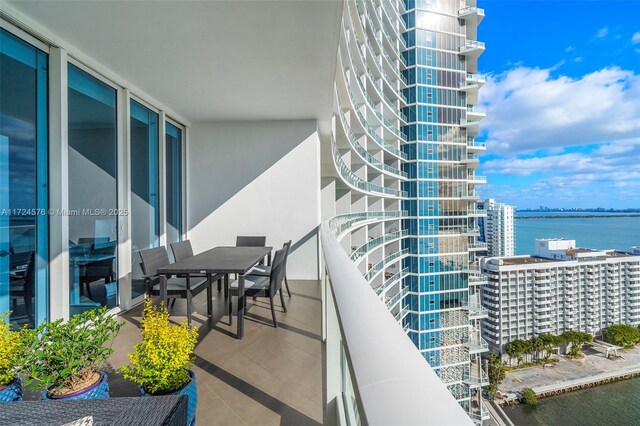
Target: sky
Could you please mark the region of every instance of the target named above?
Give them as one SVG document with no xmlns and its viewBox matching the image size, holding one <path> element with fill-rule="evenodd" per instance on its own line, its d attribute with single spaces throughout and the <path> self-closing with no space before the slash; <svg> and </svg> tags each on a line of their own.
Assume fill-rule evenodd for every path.
<svg viewBox="0 0 640 426">
<path fill-rule="evenodd" d="M 479 58 L 479 72 L 485 76 L 486 84 L 480 91 L 480 103 L 488 115 L 481 123 L 481 132 L 478 140 L 487 142 L 487 151 L 481 155 L 481 164 L 478 174 L 487 175 L 489 183 L 480 187 L 481 196 L 525 208 L 550 207 L 571 207 L 640 208 L 640 1 L 479 0 L 478 5 L 485 10 L 485 17 L 479 27 L 478 39 L 486 43 L 486 50 Z"/>
</svg>

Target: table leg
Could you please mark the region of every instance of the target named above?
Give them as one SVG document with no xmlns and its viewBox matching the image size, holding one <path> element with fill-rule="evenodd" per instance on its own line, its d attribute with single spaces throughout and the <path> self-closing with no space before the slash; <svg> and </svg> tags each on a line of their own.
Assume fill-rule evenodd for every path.
<svg viewBox="0 0 640 426">
<path fill-rule="evenodd" d="M 243 331 L 244 326 L 243 322 L 244 318 L 245 302 L 245 278 L 243 274 L 238 274 L 238 291 L 237 314 L 238 318 L 237 331 L 237 338 L 240 339 L 243 337 Z"/>
<path fill-rule="evenodd" d="M 207 283 L 204 285 L 207 285 L 207 308 L 208 316 L 211 317 L 212 315 L 212 278 L 211 274 L 207 274 Z"/>
<path fill-rule="evenodd" d="M 267 260 L 267 265 L 270 266 L 271 266 L 272 260 L 272 254 L 273 253 L 269 252 Z"/>
<path fill-rule="evenodd" d="M 168 298 L 167 281 L 167 277 L 164 275 L 160 275 L 160 282 L 159 280 L 160 288 L 160 292 L 161 300 L 166 308 L 168 308 Z"/>
</svg>

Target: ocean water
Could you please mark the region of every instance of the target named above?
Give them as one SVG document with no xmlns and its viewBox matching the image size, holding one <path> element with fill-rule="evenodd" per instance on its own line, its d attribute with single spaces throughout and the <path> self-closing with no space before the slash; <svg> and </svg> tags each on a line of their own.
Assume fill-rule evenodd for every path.
<svg viewBox="0 0 640 426">
<path fill-rule="evenodd" d="M 576 215 L 576 213 L 541 212 L 517 212 L 515 222 L 516 254 L 521 255 L 533 254 L 535 238 L 562 238 L 575 239 L 577 246 L 581 247 L 601 249 L 613 249 L 625 251 L 630 251 L 632 246 L 640 246 L 640 217 L 632 217 L 622 214 L 610 217 L 558 218 L 543 218 L 517 219 L 523 216 Z M 581 215 L 595 215 L 595 213 L 584 213 Z"/>
<path fill-rule="evenodd" d="M 504 407 L 504 411 L 516 426 L 542 425 L 559 426 L 570 426 L 574 425 L 589 426 L 640 425 L 640 378 L 635 378 L 628 380 L 622 381 L 539 400 L 538 405 L 534 407 L 519 405 Z"/>
</svg>

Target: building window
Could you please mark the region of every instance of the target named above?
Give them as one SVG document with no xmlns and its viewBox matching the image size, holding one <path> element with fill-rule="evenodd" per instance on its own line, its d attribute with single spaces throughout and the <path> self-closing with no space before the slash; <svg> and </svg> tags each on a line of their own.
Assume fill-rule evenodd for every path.
<svg viewBox="0 0 640 426">
<path fill-rule="evenodd" d="M 182 225 L 183 220 L 182 211 L 182 204 L 183 200 L 182 193 L 182 137 L 183 133 L 182 129 L 171 123 L 167 122 L 166 125 L 166 185 L 166 229 L 167 243 L 181 241 L 183 232 Z"/>
<path fill-rule="evenodd" d="M 81 211 L 85 209 L 99 211 L 98 215 L 69 216 L 70 297 L 70 315 L 82 312 L 89 307 L 104 306 L 111 308 L 118 304 L 117 264 L 117 215 L 109 214 L 117 209 L 117 172 L 116 89 L 97 79 L 74 65 L 68 64 L 68 137 L 69 209 Z"/>
<path fill-rule="evenodd" d="M 2 92 L 0 98 L 0 211 L 48 211 L 48 141 L 47 54 L 4 30 L 0 29 L 0 83 Z M 46 214 L 18 214 L 0 214 L 0 313 L 12 310 L 8 320 L 17 327 L 25 325 L 32 327 L 47 319 L 49 302 L 48 297 L 48 219 Z"/>
<path fill-rule="evenodd" d="M 139 251 L 159 246 L 159 218 L 158 195 L 159 173 L 158 169 L 159 131 L 159 118 L 158 114 L 132 99 L 130 103 L 131 113 L 130 127 L 131 141 L 130 145 L 131 155 L 131 207 L 130 211 L 131 217 L 132 261 L 132 299 L 145 294 L 145 287 L 140 266 Z"/>
</svg>

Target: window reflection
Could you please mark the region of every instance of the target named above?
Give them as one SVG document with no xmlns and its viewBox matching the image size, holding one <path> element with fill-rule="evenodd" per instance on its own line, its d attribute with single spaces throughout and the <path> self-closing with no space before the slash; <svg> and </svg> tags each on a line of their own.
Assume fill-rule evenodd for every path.
<svg viewBox="0 0 640 426">
<path fill-rule="evenodd" d="M 159 223 L 158 190 L 159 177 L 158 168 L 159 163 L 158 158 L 159 143 L 158 138 L 158 127 L 159 115 L 135 101 L 131 99 L 131 123 L 130 127 L 131 141 L 131 219 L 132 263 L 132 299 L 144 294 L 145 290 L 140 263 L 139 251 L 159 246 Z"/>
<path fill-rule="evenodd" d="M 0 157 L 0 313 L 11 310 L 10 321 L 15 324 L 33 326 L 46 318 L 47 312 L 47 209 L 46 181 L 47 177 L 47 132 L 46 113 L 47 109 L 46 78 L 47 55 L 5 31 L 0 29 Z"/>
<path fill-rule="evenodd" d="M 71 314 L 102 306 L 115 307 L 118 302 L 117 267 L 116 260 L 117 238 L 117 169 L 116 90 L 73 65 L 69 64 L 68 71 L 69 167 L 69 209 L 80 214 L 69 215 L 70 298 Z"/>
</svg>

